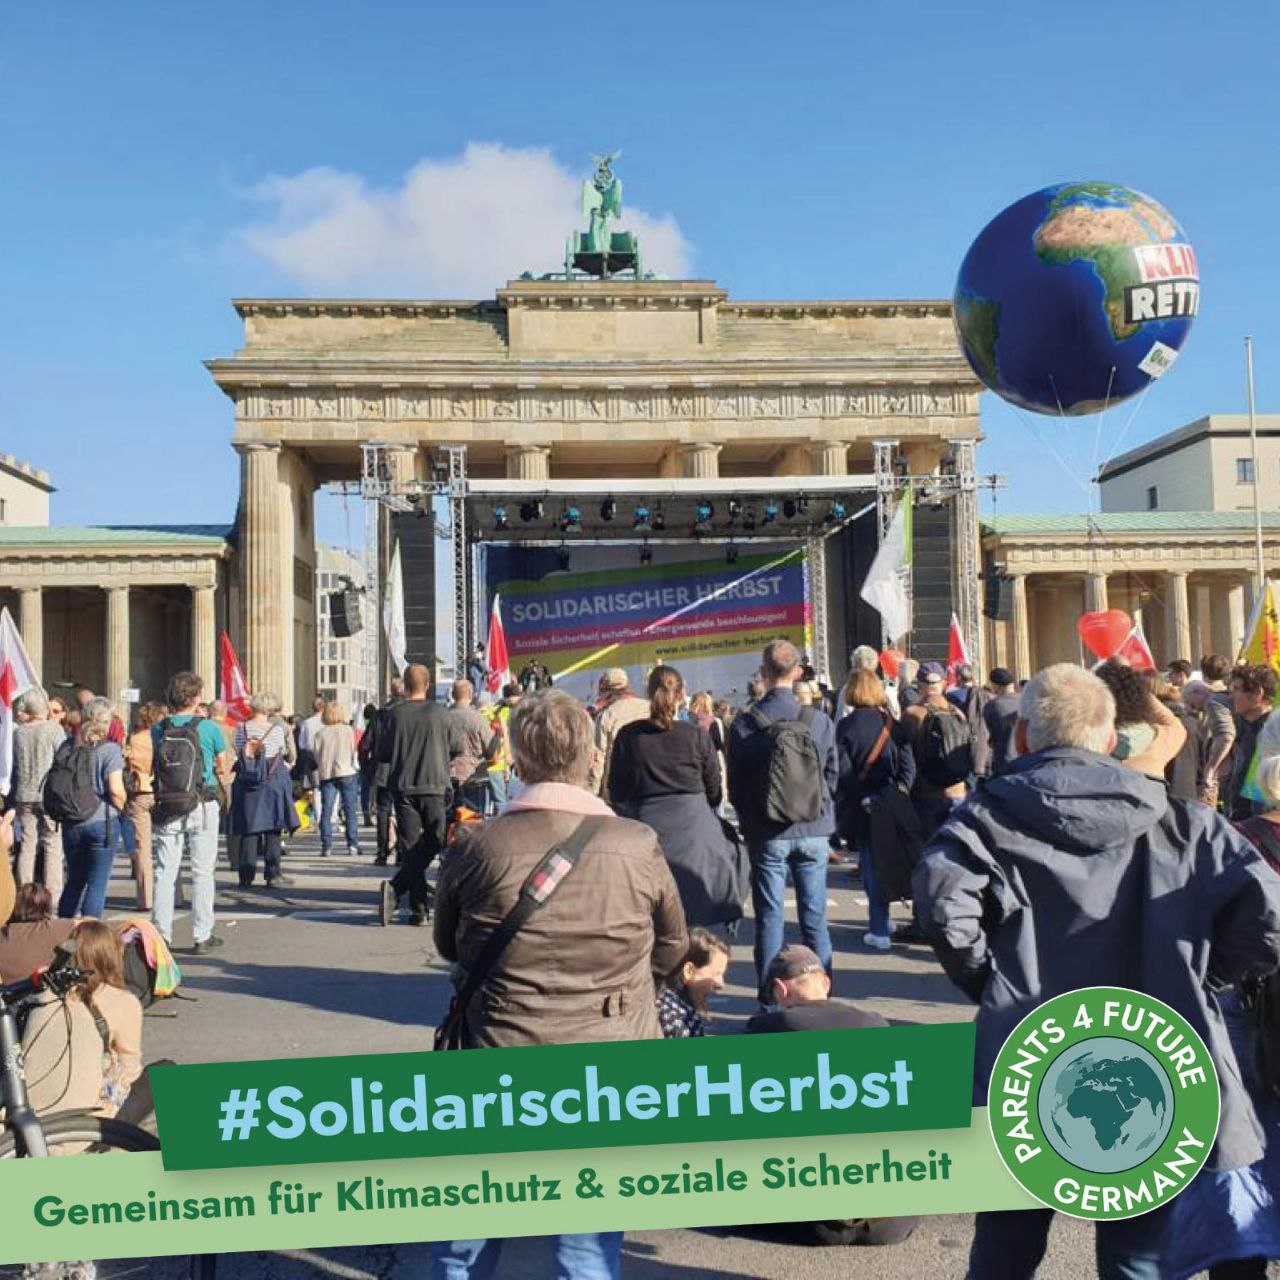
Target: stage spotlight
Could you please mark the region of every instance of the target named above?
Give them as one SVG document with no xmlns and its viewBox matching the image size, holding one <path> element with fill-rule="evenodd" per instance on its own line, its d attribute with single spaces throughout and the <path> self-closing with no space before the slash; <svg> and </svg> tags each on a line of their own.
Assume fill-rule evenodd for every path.
<svg viewBox="0 0 1280 1280">
<path fill-rule="evenodd" d="M 695 521 L 693 531 L 696 536 L 711 532 L 712 526 L 711 522 L 714 514 L 714 507 L 710 502 L 702 501 L 697 504 L 695 511 Z"/>
<path fill-rule="evenodd" d="M 810 502 L 808 496 L 801 494 L 797 500 L 797 505 L 798 511 L 802 514 L 807 514 L 809 509 Z"/>
<path fill-rule="evenodd" d="M 641 565 L 650 565 L 653 559 L 653 554 L 652 550 L 646 542 L 640 549 L 639 558 Z"/>
<path fill-rule="evenodd" d="M 600 517 L 602 521 L 607 523 L 613 521 L 617 510 L 617 502 L 611 497 L 602 502 L 600 509 Z"/>
<path fill-rule="evenodd" d="M 660 505 L 653 513 L 651 519 L 652 531 L 659 532 L 665 531 L 666 526 L 664 513 Z"/>
<path fill-rule="evenodd" d="M 498 505 L 493 508 L 494 527 L 496 531 L 506 531 L 509 527 L 507 511 L 504 506 Z"/>
<path fill-rule="evenodd" d="M 732 543 L 727 546 L 725 554 L 725 560 L 727 564 L 732 565 L 737 563 L 739 551 L 737 547 Z"/>
<path fill-rule="evenodd" d="M 737 498 L 730 498 L 727 503 L 727 510 L 729 519 L 731 522 L 735 520 L 740 516 L 742 509 L 742 504 Z"/>
<path fill-rule="evenodd" d="M 581 514 L 580 509 L 575 505 L 565 507 L 560 523 L 561 532 L 568 534 L 582 533 Z"/>
<path fill-rule="evenodd" d="M 644 505 L 639 505 L 634 509 L 633 518 L 633 530 L 641 532 L 648 532 L 652 529 L 650 509 Z"/>
<path fill-rule="evenodd" d="M 557 561 L 558 569 L 563 572 L 570 568 L 571 560 L 570 553 L 566 547 L 562 547 L 557 550 Z"/>
<path fill-rule="evenodd" d="M 743 515 L 743 528 L 745 532 L 753 532 L 757 526 L 757 518 L 753 508 L 748 508 Z"/>
<path fill-rule="evenodd" d="M 779 509 L 776 503 L 771 502 L 764 505 L 762 513 L 762 523 L 767 525 L 773 523 L 777 520 L 779 513 Z"/>
<path fill-rule="evenodd" d="M 543 515 L 543 505 L 541 501 L 523 502 L 519 508 L 520 519 L 525 523 L 530 523 L 541 519 Z"/>
<path fill-rule="evenodd" d="M 844 520 L 847 514 L 845 505 L 840 500 L 833 500 L 830 504 L 826 519 L 828 523 L 837 523 Z"/>
<path fill-rule="evenodd" d="M 788 498 L 784 501 L 782 511 L 785 518 L 789 520 L 794 519 L 798 513 L 799 508 L 797 502 L 793 499 Z"/>
</svg>

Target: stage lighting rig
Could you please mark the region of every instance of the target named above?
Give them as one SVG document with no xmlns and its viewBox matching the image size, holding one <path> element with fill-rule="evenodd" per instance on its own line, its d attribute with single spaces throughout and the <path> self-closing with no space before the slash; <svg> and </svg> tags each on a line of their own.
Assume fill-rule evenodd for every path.
<svg viewBox="0 0 1280 1280">
<path fill-rule="evenodd" d="M 653 532 L 663 532 L 666 528 L 665 515 L 660 504 L 652 513 L 651 524 Z"/>
<path fill-rule="evenodd" d="M 508 515 L 505 506 L 498 505 L 493 508 L 493 513 L 494 527 L 495 531 L 505 531 L 509 529 Z"/>
<path fill-rule="evenodd" d="M 633 531 L 645 533 L 651 531 L 652 527 L 650 509 L 644 505 L 636 505 L 633 514 Z"/>
<path fill-rule="evenodd" d="M 615 517 L 617 509 L 617 503 L 611 496 L 601 503 L 599 514 L 602 521 L 606 523 L 612 522 Z"/>
<path fill-rule="evenodd" d="M 796 500 L 789 498 L 784 501 L 782 509 L 782 514 L 787 520 L 791 520 L 795 518 L 800 510 Z"/>
<path fill-rule="evenodd" d="M 779 513 L 779 508 L 776 503 L 770 502 L 763 507 L 761 523 L 766 525 L 774 523 L 778 519 Z"/>
<path fill-rule="evenodd" d="M 710 502 L 703 500 L 698 503 L 695 510 L 694 534 L 705 534 L 711 532 L 714 507 Z"/>
<path fill-rule="evenodd" d="M 742 510 L 742 505 L 739 499 L 735 498 L 730 498 L 727 503 L 727 511 L 729 520 L 731 523 L 735 521 L 740 517 Z"/>
<path fill-rule="evenodd" d="M 581 513 L 579 508 L 575 505 L 569 505 L 565 507 L 560 522 L 561 532 L 565 534 L 577 534 L 582 532 Z"/>
<path fill-rule="evenodd" d="M 749 533 L 754 532 L 757 526 L 757 518 L 754 508 L 747 508 L 743 514 L 742 525 L 744 531 Z"/>
<path fill-rule="evenodd" d="M 838 500 L 833 500 L 830 504 L 826 518 L 826 522 L 832 524 L 841 522 L 846 518 L 847 512 L 844 503 Z"/>
<path fill-rule="evenodd" d="M 519 511 L 521 522 L 530 523 L 539 520 L 543 517 L 544 510 L 542 501 L 530 501 L 521 504 Z"/>
<path fill-rule="evenodd" d="M 653 557 L 653 552 L 647 542 L 642 545 L 639 554 L 640 565 L 648 565 L 652 563 Z"/>
</svg>

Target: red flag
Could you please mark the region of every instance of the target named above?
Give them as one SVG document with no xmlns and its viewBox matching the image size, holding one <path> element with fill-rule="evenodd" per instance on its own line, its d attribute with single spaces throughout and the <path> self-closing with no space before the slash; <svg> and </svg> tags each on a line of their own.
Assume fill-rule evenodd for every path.
<svg viewBox="0 0 1280 1280">
<path fill-rule="evenodd" d="M 250 695 L 243 669 L 227 632 L 223 631 L 220 636 L 220 651 L 219 674 L 220 699 L 227 705 L 227 717 L 231 722 L 246 721 L 252 714 L 249 704 Z"/>
<path fill-rule="evenodd" d="M 957 615 L 952 612 L 949 635 L 946 686 L 950 689 L 958 684 L 958 670 L 963 665 L 968 665 L 970 660 L 967 648 L 958 620 Z"/>
<path fill-rule="evenodd" d="M 512 680 L 510 669 L 508 652 L 500 610 L 500 595 L 495 594 L 491 611 L 486 652 L 487 677 L 486 681 L 489 692 L 495 695 L 500 694 L 502 688 Z"/>
<path fill-rule="evenodd" d="M 6 793 L 9 789 L 12 767 L 12 747 L 14 720 L 13 708 L 16 700 L 31 689 L 39 686 L 39 676 L 24 647 L 17 627 L 7 608 L 0 608 L 0 793 Z"/>
<path fill-rule="evenodd" d="M 1143 630 L 1141 621 L 1135 623 L 1128 636 L 1115 655 L 1124 660 L 1134 670 L 1156 670 L 1156 664 Z"/>
</svg>

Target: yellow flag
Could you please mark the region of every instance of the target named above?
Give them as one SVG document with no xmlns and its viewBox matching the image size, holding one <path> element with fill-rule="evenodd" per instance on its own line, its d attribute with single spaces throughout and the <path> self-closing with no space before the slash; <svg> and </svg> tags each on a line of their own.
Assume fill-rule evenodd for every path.
<svg viewBox="0 0 1280 1280">
<path fill-rule="evenodd" d="M 1241 661 L 1249 664 L 1269 666 L 1280 675 L 1280 612 L 1275 584 L 1268 580 L 1262 596 L 1254 610 L 1241 652 Z"/>
</svg>

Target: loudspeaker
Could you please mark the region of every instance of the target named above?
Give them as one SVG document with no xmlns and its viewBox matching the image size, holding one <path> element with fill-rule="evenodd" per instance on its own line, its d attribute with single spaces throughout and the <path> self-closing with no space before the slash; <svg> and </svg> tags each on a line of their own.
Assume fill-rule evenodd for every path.
<svg viewBox="0 0 1280 1280">
<path fill-rule="evenodd" d="M 987 618 L 997 621 L 1007 621 L 1013 618 L 1014 603 L 1013 579 L 1008 575 L 992 571 L 984 574 L 984 599 L 983 612 Z"/>
<path fill-rule="evenodd" d="M 393 544 L 399 542 L 404 592 L 406 652 L 409 661 L 434 665 L 436 646 L 435 524 L 429 505 L 424 516 L 412 513 L 392 513 L 390 522 Z"/>
<path fill-rule="evenodd" d="M 331 633 L 338 638 L 348 638 L 359 632 L 363 627 L 363 619 L 360 604 L 360 595 L 351 589 L 329 594 L 329 616 Z"/>
</svg>

